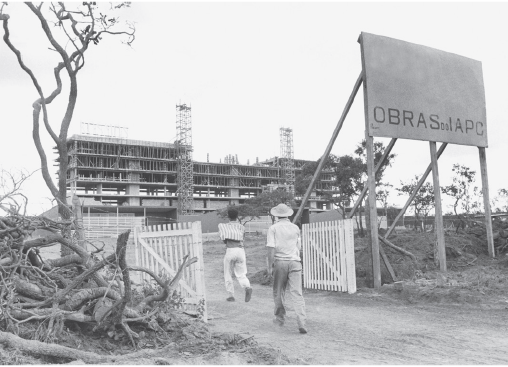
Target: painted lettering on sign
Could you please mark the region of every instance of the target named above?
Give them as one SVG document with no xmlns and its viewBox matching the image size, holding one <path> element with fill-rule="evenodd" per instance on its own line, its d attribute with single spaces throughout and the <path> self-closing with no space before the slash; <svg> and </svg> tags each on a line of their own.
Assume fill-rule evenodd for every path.
<svg viewBox="0 0 508 367">
<path fill-rule="evenodd" d="M 447 131 L 463 134 L 475 134 L 479 136 L 484 136 L 484 123 L 481 121 L 474 121 L 470 119 L 455 117 L 448 117 L 441 121 L 439 115 L 420 112 L 416 112 L 405 110 L 401 110 L 394 108 L 384 108 L 376 105 L 373 109 L 373 115 L 375 123 L 385 123 L 420 129 L 429 129 Z M 372 124 L 373 129 L 380 129 Z"/>
<path fill-rule="evenodd" d="M 361 39 L 365 89 L 365 101 L 368 113 L 367 118 L 369 135 L 374 136 L 445 142 L 484 147 L 488 146 L 485 100 L 481 62 L 435 49 L 398 40 L 362 32 Z"/>
</svg>

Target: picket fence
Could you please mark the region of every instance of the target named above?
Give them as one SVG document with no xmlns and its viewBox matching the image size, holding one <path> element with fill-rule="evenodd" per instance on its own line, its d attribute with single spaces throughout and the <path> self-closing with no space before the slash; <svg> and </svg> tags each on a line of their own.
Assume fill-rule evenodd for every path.
<svg viewBox="0 0 508 367">
<path fill-rule="evenodd" d="M 303 273 L 304 287 L 313 289 L 354 293 L 356 292 L 356 282 L 354 248 L 353 223 L 352 219 L 303 224 L 302 229 L 303 267 Z"/>
<path fill-rule="evenodd" d="M 83 225 L 86 231 L 87 237 L 89 239 L 116 237 L 127 230 L 142 226 L 144 222 L 145 217 L 123 216 L 83 216 Z"/>
<path fill-rule="evenodd" d="M 174 276 L 182 262 L 183 257 L 188 254 L 190 258 L 197 257 L 198 261 L 185 269 L 177 290 L 183 301 L 183 308 L 187 311 L 202 313 L 204 322 L 207 318 L 202 240 L 201 222 L 193 222 L 191 223 L 177 223 L 139 227 L 135 228 L 135 242 L 136 262 L 138 266 L 146 268 L 161 276 L 165 275 Z M 142 281 L 151 279 L 148 274 L 142 273 Z"/>
</svg>

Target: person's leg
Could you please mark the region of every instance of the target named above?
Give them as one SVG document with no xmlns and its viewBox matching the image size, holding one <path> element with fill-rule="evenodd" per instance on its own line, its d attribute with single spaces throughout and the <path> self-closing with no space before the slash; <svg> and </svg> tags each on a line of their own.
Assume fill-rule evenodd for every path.
<svg viewBox="0 0 508 367">
<path fill-rule="evenodd" d="M 288 284 L 289 291 L 291 295 L 299 329 L 301 333 L 306 333 L 306 319 L 305 302 L 303 297 L 302 282 L 302 267 L 300 262 L 295 261 L 291 261 L 289 265 Z"/>
<path fill-rule="evenodd" d="M 230 249 L 227 249 L 224 258 L 224 276 L 226 291 L 228 292 L 228 296 L 227 300 L 230 301 L 234 301 L 234 286 L 232 276 L 231 261 L 232 263 L 232 255 Z"/>
<path fill-rule="evenodd" d="M 288 277 L 288 266 L 287 268 L 288 261 L 279 261 L 275 260 L 273 268 L 273 292 L 275 308 L 274 313 L 276 317 L 274 321 L 281 326 L 284 324 L 285 320 L 286 311 L 284 305 L 284 293 L 286 288 Z"/>
<path fill-rule="evenodd" d="M 252 294 L 252 289 L 250 286 L 250 282 L 246 275 L 247 273 L 246 259 L 245 252 L 243 248 L 235 248 L 235 259 L 234 272 L 237 279 L 241 287 L 245 289 L 245 302 L 249 302 Z"/>
</svg>

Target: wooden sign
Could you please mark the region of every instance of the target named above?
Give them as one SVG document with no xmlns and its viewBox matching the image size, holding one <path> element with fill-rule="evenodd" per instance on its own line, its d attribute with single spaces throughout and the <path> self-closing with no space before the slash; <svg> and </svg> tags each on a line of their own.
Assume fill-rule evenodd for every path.
<svg viewBox="0 0 508 367">
<path fill-rule="evenodd" d="M 364 78 L 366 85 L 366 105 L 368 120 L 368 136 L 399 138 L 450 143 L 483 147 L 488 147 L 486 116 L 485 95 L 481 62 L 461 56 L 428 47 L 394 39 L 362 32 L 360 39 L 361 43 Z"/>
</svg>

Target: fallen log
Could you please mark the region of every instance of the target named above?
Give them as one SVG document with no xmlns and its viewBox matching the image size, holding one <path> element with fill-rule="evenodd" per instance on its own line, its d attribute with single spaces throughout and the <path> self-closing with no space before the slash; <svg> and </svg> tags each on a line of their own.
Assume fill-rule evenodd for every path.
<svg viewBox="0 0 508 367">
<path fill-rule="evenodd" d="M 36 319 L 43 320 L 49 317 L 60 316 L 65 320 L 80 322 L 93 322 L 94 320 L 91 316 L 87 316 L 80 312 L 74 312 L 62 310 L 57 310 L 55 313 L 55 310 L 51 308 L 47 308 L 45 309 L 35 309 L 29 310 L 17 309 L 13 309 L 10 311 L 10 315 L 17 320 L 24 320 L 26 321 Z"/>
<path fill-rule="evenodd" d="M 18 277 L 14 277 L 13 282 L 15 286 L 16 291 L 20 294 L 27 297 L 41 301 L 51 296 L 55 292 L 49 292 L 50 290 L 46 287 L 41 286 L 43 285 L 31 283 L 20 279 Z"/>
<path fill-rule="evenodd" d="M 48 265 L 53 268 L 57 267 L 61 267 L 72 264 L 80 264 L 84 263 L 82 257 L 77 254 L 72 254 L 70 255 L 66 255 L 66 256 L 55 259 L 49 259 L 45 261 L 45 265 Z"/>
<path fill-rule="evenodd" d="M 78 350 L 55 344 L 50 344 L 34 340 L 27 340 L 7 332 L 0 331 L 0 343 L 8 347 L 16 349 L 24 353 L 35 356 L 48 356 L 58 358 L 65 360 L 81 360 L 86 363 L 96 364 L 101 363 L 110 363 L 112 359 L 108 356 L 102 356 L 94 353 Z"/>
<path fill-rule="evenodd" d="M 70 311 L 78 309 L 83 305 L 90 301 L 100 298 L 105 297 L 115 300 L 120 299 L 120 294 L 108 287 L 97 287 L 93 288 L 82 289 L 76 293 L 71 296 L 65 303 L 62 307 L 64 310 L 68 310 Z"/>
</svg>

